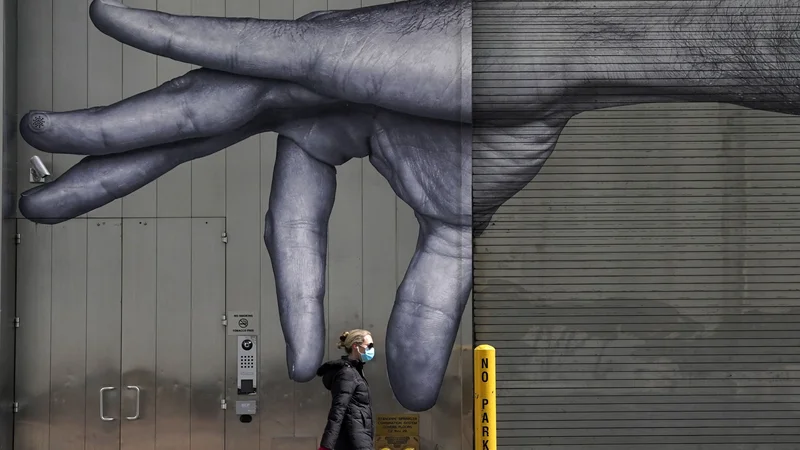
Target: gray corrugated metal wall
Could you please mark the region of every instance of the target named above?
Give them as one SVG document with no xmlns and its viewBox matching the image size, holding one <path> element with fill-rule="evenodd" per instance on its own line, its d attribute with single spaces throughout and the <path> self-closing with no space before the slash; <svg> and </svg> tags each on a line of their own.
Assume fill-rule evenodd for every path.
<svg viewBox="0 0 800 450">
<path fill-rule="evenodd" d="M 476 240 L 474 324 L 477 341 L 495 344 L 498 356 L 498 432 L 500 448 L 614 448 L 693 449 L 796 448 L 798 411 L 798 278 L 800 262 L 797 239 L 800 216 L 794 203 L 800 184 L 800 159 L 794 156 L 799 119 L 710 104 L 612 110 L 581 115 L 570 123 L 554 153 L 534 181 L 501 208 L 485 234 Z M 691 134 L 703 126 L 703 138 Z M 767 143 L 763 131 L 773 133 Z"/>
<path fill-rule="evenodd" d="M 785 450 L 798 448 L 800 409 L 800 334 L 800 280 L 799 231 L 800 155 L 797 151 L 800 118 L 717 104 L 642 105 L 584 113 L 571 120 L 537 178 L 498 210 L 484 235 L 475 244 L 474 324 L 477 343 L 490 343 L 497 348 L 499 449 L 522 449 Z M 498 66 L 521 59 L 496 57 L 548 45 L 534 40 L 548 33 L 530 33 L 530 41 L 501 42 L 500 27 L 488 28 L 523 6 L 482 1 L 474 13 L 474 106 L 480 112 L 486 103 L 501 102 L 530 83 L 531 75 Z M 492 194 L 481 190 L 482 181 L 502 173 L 502 165 L 477 160 L 473 167 L 475 196 Z M 476 136 L 485 131 L 476 120 Z"/>
<path fill-rule="evenodd" d="M 77 448 L 83 438 L 100 439 L 78 423 L 95 412 L 97 396 L 85 374 L 101 353 L 127 352 L 131 366 L 154 364 L 184 381 L 194 374 L 184 371 L 187 354 L 179 355 L 179 361 L 159 359 L 151 352 L 157 342 L 176 336 L 173 351 L 186 353 L 186 333 L 198 327 L 217 327 L 219 316 L 189 319 L 190 297 L 200 296 L 210 309 L 221 295 L 227 300 L 227 310 L 260 310 L 261 332 L 261 402 L 256 424 L 240 424 L 231 409 L 226 412 L 227 449 L 277 448 L 283 445 L 316 446 L 331 399 L 318 380 L 303 385 L 288 381 L 282 335 L 277 316 L 274 281 L 262 237 L 276 144 L 274 134 L 249 139 L 215 155 L 182 166 L 130 196 L 74 220 L 55 226 L 38 226 L 19 218 L 21 234 L 17 303 L 23 325 L 18 331 L 19 348 L 38 350 L 17 357 L 17 372 L 32 375 L 17 384 L 17 396 L 26 402 L 17 418 L 16 448 L 44 448 L 59 441 L 61 448 Z M 24 0 L 19 8 L 19 97 L 17 119 L 30 109 L 67 110 L 109 104 L 146 90 L 188 71 L 190 66 L 125 47 L 96 30 L 88 19 L 89 0 Z M 341 330 L 364 326 L 374 331 L 380 352 L 396 289 L 416 246 L 418 226 L 410 208 L 398 200 L 384 179 L 366 161 L 354 160 L 339 168 L 336 202 L 330 222 L 326 308 L 330 343 L 327 356 L 336 357 L 335 338 Z M 420 415 L 423 448 L 468 448 L 471 444 L 471 317 L 466 313 L 437 407 Z M 353 8 L 383 2 L 369 0 L 125 0 L 128 5 L 182 14 L 290 19 L 316 10 Z M 385 371 L 385 358 L 367 367 L 377 414 L 404 412 L 392 397 Z M 81 157 L 38 153 L 20 139 L 18 173 L 27 174 L 29 157 L 37 153 L 58 177 Z M 229 234 L 224 259 L 199 266 L 197 252 L 212 252 L 223 228 Z M 190 403 L 184 403 L 186 417 L 171 431 L 162 428 L 155 444 L 188 433 Z M 138 326 L 135 337 L 117 349 L 93 345 L 94 339 L 115 341 Z M 109 314 L 123 314 L 122 323 L 97 325 L 96 318 Z M 156 430 L 129 427 L 128 440 Z M 173 328 L 155 319 L 156 315 L 178 319 Z M 31 188 L 27 176 L 18 178 L 19 192 Z M 58 353 L 71 353 L 70 361 L 50 363 Z M 69 332 L 75 326 L 88 329 L 86 337 Z M 48 399 L 55 392 L 73 406 Z M 230 378 L 235 356 L 229 349 L 228 365 Z M 220 342 L 209 336 L 207 343 L 213 349 Z M 49 417 L 50 423 L 40 423 L 33 417 Z M 162 387 L 153 377 L 143 382 Z"/>
</svg>

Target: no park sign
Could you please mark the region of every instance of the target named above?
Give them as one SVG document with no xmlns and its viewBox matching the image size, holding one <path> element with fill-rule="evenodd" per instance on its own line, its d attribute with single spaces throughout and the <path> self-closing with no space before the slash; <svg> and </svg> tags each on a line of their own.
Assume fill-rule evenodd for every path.
<svg viewBox="0 0 800 450">
<path fill-rule="evenodd" d="M 496 450 L 496 382 L 495 349 L 489 345 L 478 345 L 474 351 L 474 376 L 475 392 L 474 415 L 474 434 L 475 450 Z"/>
</svg>

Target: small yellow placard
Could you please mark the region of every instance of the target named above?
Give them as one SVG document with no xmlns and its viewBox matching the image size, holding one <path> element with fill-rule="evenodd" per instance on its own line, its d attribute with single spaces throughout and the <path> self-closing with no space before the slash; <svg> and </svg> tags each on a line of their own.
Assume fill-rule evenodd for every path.
<svg viewBox="0 0 800 450">
<path fill-rule="evenodd" d="M 419 416 L 415 414 L 400 414 L 398 415 L 377 415 L 376 428 L 376 435 L 386 437 L 419 437 Z"/>
<path fill-rule="evenodd" d="M 419 438 L 415 437 L 406 437 L 378 436 L 376 440 L 376 444 L 375 448 L 378 450 L 420 450 Z"/>
</svg>

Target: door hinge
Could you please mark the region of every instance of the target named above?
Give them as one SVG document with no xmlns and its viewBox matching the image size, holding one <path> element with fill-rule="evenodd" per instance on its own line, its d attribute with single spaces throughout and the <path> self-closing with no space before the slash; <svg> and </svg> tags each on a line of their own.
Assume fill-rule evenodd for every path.
<svg viewBox="0 0 800 450">
<path fill-rule="evenodd" d="M 226 410 L 227 408 L 227 403 L 225 399 L 222 399 L 220 405 L 222 410 Z"/>
<path fill-rule="evenodd" d="M 227 232 L 223 232 L 221 236 L 222 242 L 226 244 L 228 243 L 228 237 Z"/>
<path fill-rule="evenodd" d="M 14 235 L 14 241 L 17 245 L 21 243 L 21 234 L 18 233 Z"/>
<path fill-rule="evenodd" d="M 14 320 L 14 328 L 19 328 L 20 326 L 20 319 L 19 317 L 15 317 Z"/>
<path fill-rule="evenodd" d="M 15 402 L 12 403 L 12 409 L 13 413 L 18 413 L 19 411 L 19 403 L 15 401 Z"/>
<path fill-rule="evenodd" d="M 228 323 L 227 317 L 224 313 L 221 318 L 221 323 L 223 327 L 227 327 Z"/>
</svg>

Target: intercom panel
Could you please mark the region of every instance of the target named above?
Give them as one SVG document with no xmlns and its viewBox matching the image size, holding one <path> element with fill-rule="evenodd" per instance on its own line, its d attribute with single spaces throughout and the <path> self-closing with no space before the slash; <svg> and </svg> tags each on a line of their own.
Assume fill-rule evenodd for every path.
<svg viewBox="0 0 800 450">
<path fill-rule="evenodd" d="M 237 393 L 240 395 L 256 395 L 257 389 L 257 373 L 258 369 L 257 356 L 257 340 L 256 336 L 237 336 L 238 343 L 237 348 L 238 357 L 237 362 Z"/>
</svg>

